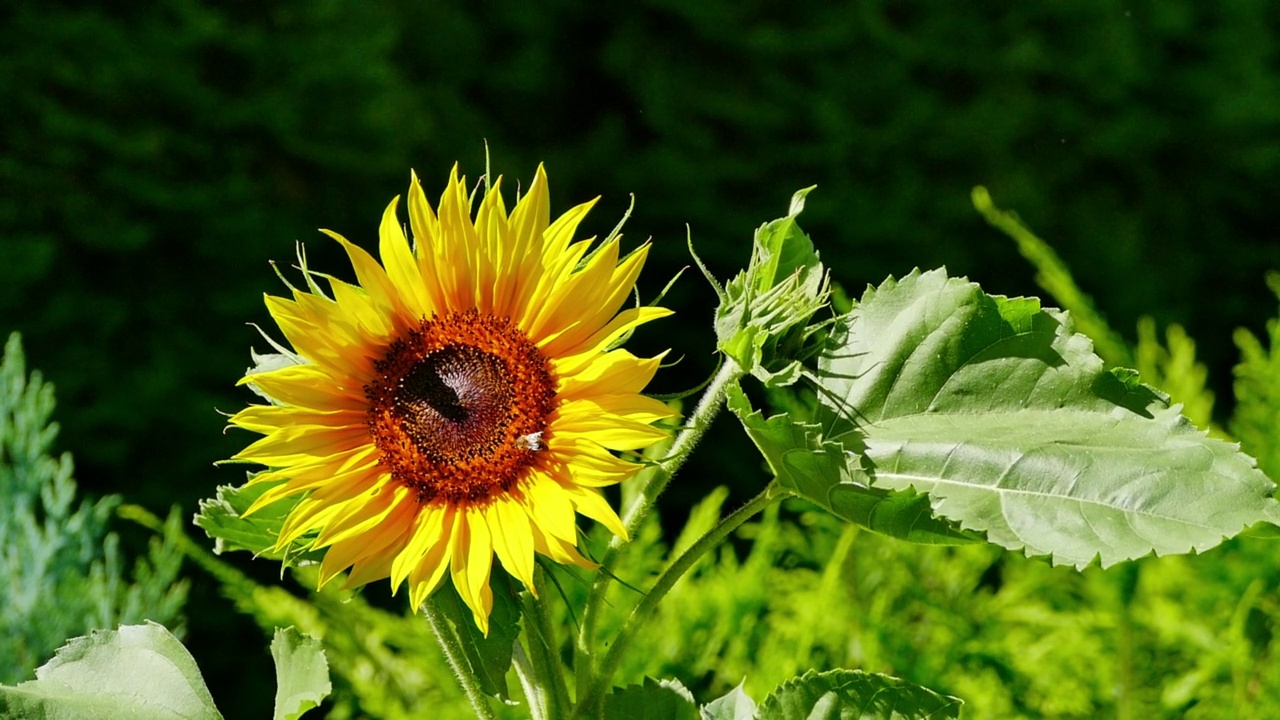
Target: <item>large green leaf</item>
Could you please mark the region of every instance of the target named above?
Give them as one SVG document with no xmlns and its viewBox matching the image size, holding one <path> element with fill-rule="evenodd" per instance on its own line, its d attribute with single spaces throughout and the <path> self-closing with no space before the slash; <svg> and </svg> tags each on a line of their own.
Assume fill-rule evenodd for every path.
<svg viewBox="0 0 1280 720">
<path fill-rule="evenodd" d="M 962 544 L 981 539 L 932 514 L 928 497 L 911 491 L 901 492 L 868 486 L 868 477 L 858 469 L 859 455 L 846 450 L 841 443 L 823 439 L 820 426 L 797 422 L 787 415 L 778 415 L 765 419 L 760 412 L 754 411 L 742 390 L 736 384 L 728 387 L 727 405 L 738 418 L 765 458 L 781 487 L 820 505 L 839 517 L 879 533 L 922 544 Z"/>
<path fill-rule="evenodd" d="M 74 638 L 59 650 L 51 661 L 36 670 L 37 679 L 14 686 L 0 686 L 0 718 L 43 718 L 47 720 L 72 720 L 84 718 L 129 718 L 139 720 L 170 720 L 175 717 L 195 720 L 221 718 L 193 659 L 180 642 L 161 625 L 149 622 L 144 625 L 122 626 L 116 631 L 95 631 L 87 636 Z"/>
<path fill-rule="evenodd" d="M 295 720 L 308 710 L 318 706 L 332 690 L 327 662 L 321 642 L 318 638 L 300 633 L 294 627 L 276 628 L 270 648 L 276 669 L 277 683 L 273 720 Z"/>
<path fill-rule="evenodd" d="M 603 720 L 698 720 L 699 714 L 697 705 L 689 691 L 677 680 L 656 680 L 645 678 L 643 685 L 633 685 L 622 688 L 615 688 L 605 699 Z"/>
<path fill-rule="evenodd" d="M 851 670 L 835 670 L 820 673 L 812 670 L 780 685 L 761 703 L 757 718 L 764 720 L 942 720 L 958 717 L 962 702 L 956 698 L 942 695 L 894 677 Z"/>
<path fill-rule="evenodd" d="M 1036 299 L 987 296 L 974 283 L 947 277 L 943 271 L 917 272 L 869 290 L 848 315 L 819 363 L 821 425 L 835 429 L 831 439 L 864 444 L 864 457 L 848 471 L 873 487 L 929 493 L 936 514 L 985 533 L 993 543 L 1082 567 L 1099 557 L 1103 566 L 1155 552 L 1160 555 L 1205 550 L 1276 512 L 1273 485 L 1235 445 L 1209 438 L 1184 419 L 1158 392 L 1139 383 L 1132 371 L 1105 369 L 1086 336 L 1075 334 L 1067 314 L 1041 308 Z"/>
</svg>

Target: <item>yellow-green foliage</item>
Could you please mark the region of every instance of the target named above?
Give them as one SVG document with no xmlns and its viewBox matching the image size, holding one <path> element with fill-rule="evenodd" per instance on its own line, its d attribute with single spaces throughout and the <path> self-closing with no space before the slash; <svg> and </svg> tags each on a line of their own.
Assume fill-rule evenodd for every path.
<svg viewBox="0 0 1280 720">
<path fill-rule="evenodd" d="M 617 680 L 637 683 L 642 676 L 679 678 L 702 700 L 720 695 L 745 678 L 748 692 L 758 698 L 805 669 L 857 668 L 889 673 L 965 699 L 968 718 L 1268 718 L 1280 714 L 1280 673 L 1274 669 L 1278 646 L 1268 629 L 1280 620 L 1280 572 L 1271 560 L 1275 544 L 1255 538 L 1234 541 L 1206 555 L 1146 559 L 1104 571 L 1095 567 L 1081 573 L 1012 555 L 990 546 L 938 547 L 912 545 L 847 526 L 799 501 L 774 510 L 744 529 L 737 548 L 727 547 L 680 582 L 664 602 L 655 620 L 637 639 Z M 648 573 L 656 572 L 661 549 L 655 522 L 635 541 L 647 547 Z M 645 562 L 626 567 L 623 579 L 643 585 Z M 627 602 L 614 602 L 602 626 L 618 622 Z"/>
<path fill-rule="evenodd" d="M 1274 479 L 1280 478 L 1280 317 L 1267 322 L 1268 347 L 1249 331 L 1242 329 L 1236 331 L 1234 339 L 1241 352 L 1241 360 L 1235 369 L 1235 391 L 1237 407 L 1229 426 L 1232 433 L 1241 443 L 1244 450 L 1258 459 L 1260 468 Z M 1280 298 L 1280 273 L 1270 273 L 1267 278 L 1268 285 Z"/>
</svg>

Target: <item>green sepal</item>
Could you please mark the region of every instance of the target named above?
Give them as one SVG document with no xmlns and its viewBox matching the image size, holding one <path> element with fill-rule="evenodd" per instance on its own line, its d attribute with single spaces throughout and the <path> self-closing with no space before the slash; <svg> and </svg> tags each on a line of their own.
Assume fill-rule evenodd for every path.
<svg viewBox="0 0 1280 720">
<path fill-rule="evenodd" d="M 220 486 L 214 498 L 200 501 L 193 522 L 215 540 L 214 552 L 218 554 L 231 551 L 248 551 L 259 557 L 280 560 L 289 566 L 304 561 L 319 561 L 325 552 L 310 550 L 310 544 L 314 536 L 305 535 L 281 550 L 274 549 L 289 513 L 302 497 L 298 496 L 283 499 L 265 506 L 248 517 L 244 517 L 245 512 L 264 492 L 275 486 L 270 483 L 247 484 L 240 486 Z M 250 473 L 247 480 L 252 480 L 256 473 Z"/>
<path fill-rule="evenodd" d="M 829 288 L 827 276 L 811 241 L 795 220 L 804 207 L 804 198 L 813 187 L 798 191 L 793 197 L 788 216 L 764 224 L 755 232 L 750 266 L 724 286 L 715 320 L 718 348 L 746 371 L 772 387 L 791 385 L 802 376 L 800 361 L 811 357 L 820 345 L 822 330 L 809 326 L 810 318 L 827 303 Z"/>
</svg>

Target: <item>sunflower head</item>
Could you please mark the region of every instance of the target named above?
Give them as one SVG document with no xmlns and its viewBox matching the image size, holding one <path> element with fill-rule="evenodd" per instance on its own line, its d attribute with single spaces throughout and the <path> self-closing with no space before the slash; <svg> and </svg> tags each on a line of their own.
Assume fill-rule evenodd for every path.
<svg viewBox="0 0 1280 720">
<path fill-rule="evenodd" d="M 409 243 L 393 199 L 381 219 L 379 260 L 336 233 L 324 231 L 345 249 L 359 282 L 352 284 L 302 268 L 307 289 L 292 288 L 290 297 L 266 296 L 266 305 L 293 349 L 280 346 L 274 362 L 242 378 L 272 404 L 250 406 L 230 418 L 232 424 L 264 435 L 233 458 L 268 466 L 250 482 L 271 484 L 249 511 L 299 495 L 278 537 L 278 549 L 302 539 L 323 553 L 321 585 L 348 570 L 348 587 L 389 577 L 394 591 L 406 583 L 415 610 L 448 576 L 486 634 L 492 601 L 489 579 L 494 559 L 532 591 L 535 552 L 559 562 L 595 567 L 578 552 L 577 513 L 625 536 L 625 529 L 599 489 L 630 477 L 641 467 L 615 453 L 644 449 L 667 436 L 652 423 L 674 415 L 664 404 L 640 394 L 662 358 L 640 358 L 614 345 L 632 328 L 670 313 L 654 306 L 623 309 L 647 255 L 647 245 L 621 258 L 616 236 L 592 249 L 593 240 L 574 240 L 577 227 L 594 202 L 582 204 L 552 221 L 543 168 L 509 214 L 496 181 L 473 213 L 469 188 L 454 168 L 437 208 L 433 209 L 414 175 L 408 193 Z"/>
</svg>

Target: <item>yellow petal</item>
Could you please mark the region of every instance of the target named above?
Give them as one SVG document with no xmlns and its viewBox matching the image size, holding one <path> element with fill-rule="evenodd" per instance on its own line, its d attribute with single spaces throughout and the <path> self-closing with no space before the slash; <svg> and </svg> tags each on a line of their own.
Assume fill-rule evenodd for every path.
<svg viewBox="0 0 1280 720">
<path fill-rule="evenodd" d="M 411 501 L 398 504 L 383 523 L 371 529 L 364 535 L 336 542 L 327 550 L 321 563 L 319 584 L 321 588 L 341 572 L 354 565 L 354 569 L 346 584 L 347 587 L 355 587 L 388 576 L 386 570 L 373 576 L 384 563 L 388 567 L 398 545 L 403 542 L 417 507 Z"/>
<path fill-rule="evenodd" d="M 594 441 L 611 450 L 635 450 L 650 446 L 668 437 L 668 433 L 662 429 L 616 416 L 576 414 L 571 416 L 563 416 L 555 422 L 554 427 L 558 433 L 570 433 Z"/>
<path fill-rule="evenodd" d="M 524 486 L 524 499 L 525 509 L 529 516 L 533 518 L 533 524 L 539 527 L 546 533 L 571 544 L 576 544 L 577 530 L 574 512 L 571 503 L 558 484 L 539 469 L 531 472 Z"/>
<path fill-rule="evenodd" d="M 602 524 L 615 534 L 625 540 L 629 537 L 625 527 L 616 513 L 596 488 L 580 488 L 569 479 L 560 485 L 573 504 L 577 512 Z"/>
<path fill-rule="evenodd" d="M 569 328 L 577 328 L 594 314 L 593 310 L 600 304 L 607 289 L 607 284 L 617 260 L 620 243 L 615 239 L 599 248 L 582 269 L 571 273 L 551 288 L 545 299 L 528 311 L 537 315 L 536 319 L 528 324 L 528 332 L 531 337 L 557 336 L 557 342 L 573 345 L 561 338 Z M 601 327 L 602 321 L 568 336 L 579 342 L 587 335 Z M 553 342 L 543 347 L 549 356 L 558 356 Z"/>
<path fill-rule="evenodd" d="M 653 358 L 642 359 L 621 348 L 598 356 L 591 362 L 581 367 L 571 375 L 564 372 L 558 359 L 552 361 L 553 368 L 560 379 L 560 397 L 569 400 L 607 392 L 640 392 L 652 379 L 666 354 L 665 352 Z"/>
<path fill-rule="evenodd" d="M 384 213 L 379 232 L 380 246 L 379 252 L 386 270 L 387 275 L 410 317 L 417 320 L 431 316 L 435 310 L 426 296 L 423 279 L 416 260 L 411 253 L 408 243 L 396 214 L 399 196 L 389 204 Z"/>
<path fill-rule="evenodd" d="M 619 417 L 630 421 L 648 424 L 663 419 L 674 417 L 677 413 L 659 400 L 634 393 L 607 393 L 561 403 L 560 414 L 562 418 L 578 415 Z"/>
<path fill-rule="evenodd" d="M 573 564 L 589 569 L 596 569 L 599 565 L 584 558 L 577 550 L 575 544 L 567 542 L 546 533 L 544 533 L 535 522 L 531 527 L 535 545 L 538 552 L 551 558 L 555 561 L 562 564 Z"/>
<path fill-rule="evenodd" d="M 454 527 L 453 554 L 450 566 L 452 579 L 460 597 L 473 612 L 473 616 L 481 632 L 487 637 L 489 615 L 492 608 L 492 599 L 488 583 L 492 566 L 494 552 L 490 532 L 482 511 L 474 507 L 459 508 L 457 521 Z"/>
<path fill-rule="evenodd" d="M 497 500 L 489 504 L 485 511 L 486 518 L 492 537 L 494 550 L 506 571 L 521 581 L 527 589 L 534 591 L 533 575 L 535 550 L 532 535 L 529 529 L 530 518 L 518 503 L 505 500 Z"/>
<path fill-rule="evenodd" d="M 431 546 L 408 577 L 410 588 L 410 606 L 416 611 L 427 597 L 439 587 L 449 566 L 453 552 L 454 538 L 454 527 L 459 521 L 455 510 L 450 508 L 442 511 L 443 518 L 442 535 L 438 542 Z M 393 590 L 399 585 L 393 585 Z"/>
<path fill-rule="evenodd" d="M 539 273 L 543 263 L 543 234 L 550 222 L 550 210 L 548 185 L 544 167 L 539 165 L 533 182 L 526 193 L 518 202 L 510 217 L 512 266 L 509 281 L 510 295 L 505 304 L 495 304 L 494 313 L 515 317 L 521 316 L 538 284 Z"/>
<path fill-rule="evenodd" d="M 421 276 L 425 281 L 425 290 L 432 307 L 443 309 L 449 307 L 441 280 L 442 268 L 438 268 L 437 255 L 440 246 L 444 241 L 439 222 L 426 197 L 416 173 L 412 173 L 408 200 L 411 229 L 414 237 L 414 252 L 418 262 Z"/>
<path fill-rule="evenodd" d="M 559 365 L 567 372 L 573 373 L 593 360 L 627 332 L 642 324 L 671 315 L 673 311 L 658 307 L 643 307 L 629 309 L 620 313 L 607 325 L 574 347 L 565 349 Z M 543 339 L 543 343 L 553 341 L 554 338 Z"/>
<path fill-rule="evenodd" d="M 250 405 L 228 419 L 229 423 L 241 428 L 265 434 L 285 427 L 297 425 L 307 425 L 332 427 L 353 426 L 366 421 L 367 413 L 353 410 L 314 411 L 285 406 L 267 405 Z"/>
<path fill-rule="evenodd" d="M 290 479 L 267 490 L 243 513 L 242 517 L 247 517 L 265 507 L 285 498 L 310 491 L 329 490 L 325 497 L 331 494 L 339 496 L 348 495 L 383 485 L 389 476 L 375 467 L 359 467 L 353 470 L 335 475 L 322 475 L 303 480 Z"/>
<path fill-rule="evenodd" d="M 317 549 L 361 535 L 366 535 L 373 529 L 381 525 L 402 503 L 409 501 L 410 489 L 402 485 L 392 485 L 375 494 L 362 504 L 348 503 L 347 508 L 329 521 L 318 535 L 312 546 Z"/>
<path fill-rule="evenodd" d="M 597 443 L 577 436 L 562 434 L 555 435 L 554 443 L 549 446 L 551 457 L 547 464 L 553 468 L 559 465 L 565 466 L 579 485 L 594 487 L 602 487 L 615 484 L 629 478 L 644 467 L 644 465 L 625 461 L 613 455 Z"/>
<path fill-rule="evenodd" d="M 328 457 L 337 452 L 367 445 L 370 441 L 368 428 L 363 425 L 331 427 L 315 425 L 294 425 L 278 429 L 251 444 L 232 457 L 237 460 L 249 460 L 269 466 L 276 467 L 308 462 L 315 458 Z"/>
<path fill-rule="evenodd" d="M 501 295 L 505 304 L 512 288 L 510 269 L 511 260 L 510 231 L 501 194 L 501 176 L 495 180 L 483 199 L 478 210 L 475 225 L 479 241 L 476 269 L 476 308 L 483 312 L 492 312 Z"/>
<path fill-rule="evenodd" d="M 474 307 L 476 269 L 475 264 L 479 255 L 477 249 L 478 239 L 470 214 L 469 199 L 464 181 L 458 177 L 455 164 L 439 205 L 439 221 L 444 235 L 435 248 L 435 265 L 438 274 L 436 278 L 444 294 L 446 306 L 449 310 L 461 311 Z"/>
<path fill-rule="evenodd" d="M 340 234 L 324 229 L 320 231 L 341 244 L 346 252 L 355 272 L 360 286 L 365 290 L 376 307 L 380 308 L 383 315 L 389 317 L 397 315 L 401 306 L 396 291 L 383 267 L 366 251 L 350 242 Z"/>
<path fill-rule="evenodd" d="M 362 387 L 357 392 L 349 392 L 340 379 L 335 377 L 317 365 L 304 364 L 288 366 L 267 372 L 251 374 L 241 379 L 238 384 L 252 384 L 278 403 L 321 411 L 342 410 L 363 410 L 367 404 Z"/>
<path fill-rule="evenodd" d="M 422 505 L 413 525 L 411 537 L 392 563 L 391 576 L 391 583 L 394 591 L 421 563 L 423 558 L 431 553 L 436 546 L 445 544 L 445 521 L 453 512 L 435 504 Z"/>
</svg>

